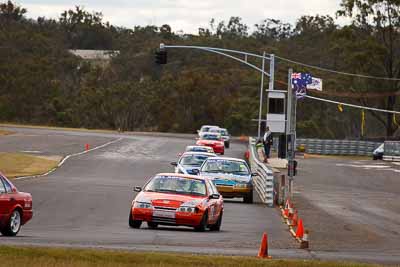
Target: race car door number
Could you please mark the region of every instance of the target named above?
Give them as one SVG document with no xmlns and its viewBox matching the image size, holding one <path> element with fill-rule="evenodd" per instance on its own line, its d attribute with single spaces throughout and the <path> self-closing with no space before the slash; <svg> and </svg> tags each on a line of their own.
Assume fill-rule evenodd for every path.
<svg viewBox="0 0 400 267">
<path fill-rule="evenodd" d="M 175 217 L 175 212 L 173 211 L 164 211 L 157 210 L 153 211 L 153 216 L 157 217 L 170 218 L 174 219 Z"/>
</svg>

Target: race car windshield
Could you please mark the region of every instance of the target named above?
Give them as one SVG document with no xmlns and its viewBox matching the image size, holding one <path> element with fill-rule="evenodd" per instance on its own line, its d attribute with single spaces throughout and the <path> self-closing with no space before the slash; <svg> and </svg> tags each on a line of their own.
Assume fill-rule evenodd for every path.
<svg viewBox="0 0 400 267">
<path fill-rule="evenodd" d="M 191 147 L 186 150 L 189 152 L 191 151 L 196 152 L 206 152 L 208 151 L 206 147 Z"/>
<path fill-rule="evenodd" d="M 209 157 L 205 155 L 189 155 L 181 158 L 180 163 L 182 165 L 199 166 Z"/>
<path fill-rule="evenodd" d="M 153 192 L 168 193 L 184 195 L 206 196 L 206 188 L 205 181 L 201 180 L 170 176 L 156 176 L 148 183 L 144 190 L 144 191 L 149 192 Z"/>
<path fill-rule="evenodd" d="M 220 130 L 221 135 L 226 136 L 228 135 L 227 130 Z"/>
<path fill-rule="evenodd" d="M 209 129 L 213 128 L 211 127 L 204 127 L 200 130 L 203 132 L 205 132 L 209 131 Z"/>
<path fill-rule="evenodd" d="M 245 163 L 239 161 L 225 160 L 211 159 L 207 161 L 206 161 L 203 166 L 201 170 L 202 172 L 217 173 L 226 173 L 238 175 L 249 175 L 249 171 Z"/>
<path fill-rule="evenodd" d="M 206 134 L 202 136 L 202 139 L 207 140 L 219 140 L 219 139 L 218 135 Z"/>
</svg>

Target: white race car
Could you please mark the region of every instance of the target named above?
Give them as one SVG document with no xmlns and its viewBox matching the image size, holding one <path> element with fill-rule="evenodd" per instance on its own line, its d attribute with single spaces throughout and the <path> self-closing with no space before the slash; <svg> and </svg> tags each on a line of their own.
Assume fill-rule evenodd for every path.
<svg viewBox="0 0 400 267">
<path fill-rule="evenodd" d="M 175 166 L 175 173 L 188 174 L 193 175 L 197 175 L 201 166 L 205 160 L 211 157 L 216 157 L 216 154 L 212 153 L 202 152 L 184 152 L 186 153 L 182 154 L 177 162 L 171 162 L 171 165 Z"/>
</svg>

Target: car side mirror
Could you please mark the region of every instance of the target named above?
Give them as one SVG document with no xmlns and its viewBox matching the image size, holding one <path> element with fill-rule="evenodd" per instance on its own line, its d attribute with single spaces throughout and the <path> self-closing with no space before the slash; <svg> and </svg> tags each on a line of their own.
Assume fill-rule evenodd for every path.
<svg viewBox="0 0 400 267">
<path fill-rule="evenodd" d="M 251 173 L 251 175 L 252 177 L 257 176 L 259 176 L 259 174 L 257 173 Z"/>
<path fill-rule="evenodd" d="M 214 194 L 216 193 L 212 194 L 209 196 L 209 199 L 219 199 L 220 198 L 220 194 Z"/>
<path fill-rule="evenodd" d="M 16 188 L 13 187 L 12 190 L 13 193 L 17 193 L 18 192 Z"/>
<path fill-rule="evenodd" d="M 141 192 L 142 190 L 143 189 L 139 186 L 135 186 L 134 188 L 134 192 Z"/>
<path fill-rule="evenodd" d="M 200 171 L 198 169 L 194 169 L 192 170 L 193 174 L 198 175 L 199 175 Z"/>
<path fill-rule="evenodd" d="M 177 162 L 172 162 L 170 163 L 171 165 L 176 167 L 178 165 Z"/>
</svg>

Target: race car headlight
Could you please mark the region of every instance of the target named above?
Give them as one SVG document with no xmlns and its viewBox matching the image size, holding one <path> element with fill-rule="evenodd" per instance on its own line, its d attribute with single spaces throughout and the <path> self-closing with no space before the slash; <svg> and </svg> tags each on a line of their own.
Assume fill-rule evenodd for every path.
<svg viewBox="0 0 400 267">
<path fill-rule="evenodd" d="M 192 207 L 182 206 L 178 208 L 177 211 L 180 212 L 191 213 L 195 213 L 199 210 L 198 209 L 197 207 Z"/>
<path fill-rule="evenodd" d="M 200 203 L 197 201 L 188 201 L 190 202 L 183 203 L 177 210 L 178 212 L 195 213 L 199 210 L 197 206 Z"/>
<path fill-rule="evenodd" d="M 250 187 L 250 184 L 246 183 L 236 183 L 234 187 L 237 188 L 246 188 Z"/>
<path fill-rule="evenodd" d="M 134 204 L 134 208 L 152 209 L 153 207 L 151 203 L 145 202 L 135 202 Z"/>
</svg>

